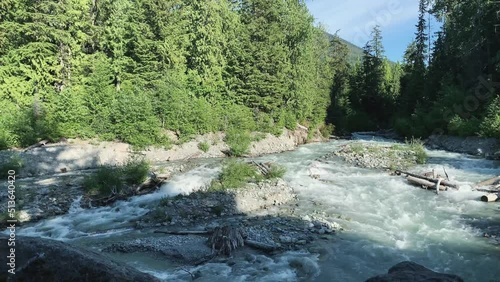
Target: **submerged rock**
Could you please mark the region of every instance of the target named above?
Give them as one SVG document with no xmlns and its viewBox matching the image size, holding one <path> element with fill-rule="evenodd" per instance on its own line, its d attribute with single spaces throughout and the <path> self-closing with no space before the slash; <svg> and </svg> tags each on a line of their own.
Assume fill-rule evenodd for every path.
<svg viewBox="0 0 500 282">
<path fill-rule="evenodd" d="M 127 281 L 159 281 L 158 279 L 148 274 L 139 271 L 125 264 L 114 261 L 106 256 L 71 245 L 63 242 L 39 238 L 17 236 L 15 250 L 15 266 L 16 270 L 14 280 L 17 281 Z M 14 276 L 5 270 L 7 257 L 2 255 L 0 259 L 1 268 L 0 277 L 0 281 L 7 281 L 7 275 Z M 7 254 L 7 237 L 0 238 L 0 253 Z"/>
<path fill-rule="evenodd" d="M 409 281 L 424 281 L 447 282 L 463 282 L 464 280 L 458 276 L 454 275 L 435 272 L 423 266 L 413 262 L 406 261 L 397 264 L 389 269 L 388 274 L 380 275 L 371 278 L 365 281 L 368 282 L 386 282 Z"/>
</svg>

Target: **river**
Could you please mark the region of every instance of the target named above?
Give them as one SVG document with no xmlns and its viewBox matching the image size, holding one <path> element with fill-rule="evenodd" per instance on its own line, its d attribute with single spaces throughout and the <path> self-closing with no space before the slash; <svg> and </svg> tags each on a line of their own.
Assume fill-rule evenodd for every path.
<svg viewBox="0 0 500 282">
<path fill-rule="evenodd" d="M 437 271 L 459 275 L 467 281 L 500 281 L 500 246 L 494 245 L 483 237 L 484 233 L 500 233 L 500 205 L 496 203 L 485 204 L 478 199 L 485 193 L 472 191 L 470 184 L 500 174 L 500 163 L 449 152 L 428 150 L 429 160 L 427 164 L 417 167 L 416 171 L 429 171 L 433 169 L 440 172 L 445 168 L 451 179 L 462 185 L 459 191 L 448 191 L 437 194 L 408 185 L 402 177 L 392 176 L 379 171 L 357 168 L 333 157 L 326 162 L 316 162 L 317 158 L 327 154 L 349 141 L 334 141 L 327 143 L 304 145 L 294 151 L 257 158 L 262 161 L 272 161 L 286 166 L 288 170 L 284 178 L 291 184 L 299 195 L 300 202 L 299 207 L 303 213 L 324 212 L 326 216 L 332 218 L 345 229 L 332 240 L 317 243 L 321 255 L 304 252 L 289 252 L 274 257 L 258 256 L 257 262 L 249 263 L 242 261 L 231 266 L 221 263 L 213 263 L 197 267 L 191 271 L 199 270 L 204 272 L 203 278 L 198 281 L 298 281 L 290 262 L 299 259 L 320 270 L 314 281 L 363 281 L 372 276 L 385 273 L 392 265 L 405 260 L 410 260 Z M 208 160 L 206 165 L 175 177 L 157 193 L 136 197 L 128 201 L 116 203 L 113 207 L 84 210 L 75 205 L 69 214 L 46 220 L 23 228 L 19 235 L 39 236 L 68 241 L 91 248 L 97 249 L 108 241 L 140 237 L 142 232 L 134 230 L 129 221 L 146 213 L 145 204 L 160 200 L 163 196 L 189 192 L 207 183 L 216 176 L 220 169 L 215 161 Z M 187 272 L 175 268 L 167 263 L 140 255 L 129 255 L 120 259 L 138 268 L 168 281 L 183 280 Z M 309 173 L 318 174 L 326 182 L 311 178 Z M 386 142 L 385 140 L 371 141 L 366 142 Z"/>
</svg>

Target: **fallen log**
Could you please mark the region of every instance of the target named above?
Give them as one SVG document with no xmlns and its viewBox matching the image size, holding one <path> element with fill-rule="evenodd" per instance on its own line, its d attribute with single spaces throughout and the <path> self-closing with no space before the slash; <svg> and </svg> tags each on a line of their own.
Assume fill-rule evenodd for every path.
<svg viewBox="0 0 500 282">
<path fill-rule="evenodd" d="M 498 200 L 499 198 L 500 193 L 490 193 L 492 194 L 488 194 L 481 197 L 481 201 L 486 202 L 494 202 Z"/>
<path fill-rule="evenodd" d="M 259 242 L 251 240 L 245 240 L 244 242 L 246 246 L 260 250 L 268 252 L 276 251 L 275 250 L 279 248 L 275 245 L 272 245 Z"/>
<path fill-rule="evenodd" d="M 436 179 L 412 173 L 399 170 L 397 170 L 394 172 L 398 175 L 405 174 L 412 177 L 417 178 L 421 178 L 419 179 L 425 180 L 429 182 L 436 183 L 434 184 L 438 183 L 439 179 Z M 450 187 L 459 190 L 459 185 L 455 184 L 445 180 L 441 180 L 440 185 Z M 428 187 L 434 186 L 434 185 L 435 184 L 431 185 Z"/>
<path fill-rule="evenodd" d="M 23 151 L 26 152 L 30 150 L 35 148 L 44 146 L 45 145 L 50 142 L 48 141 L 50 140 L 42 140 L 28 147 Z"/>
<path fill-rule="evenodd" d="M 486 188 L 474 188 L 473 191 L 477 191 L 489 193 L 496 193 L 500 192 L 500 186 L 496 187 Z"/>
<path fill-rule="evenodd" d="M 168 177 L 167 175 L 159 175 L 153 174 L 153 176 L 149 178 L 138 186 L 135 191 L 136 193 L 140 193 L 143 190 L 150 189 L 154 189 L 158 187 L 158 185 L 162 184 Z"/>
<path fill-rule="evenodd" d="M 251 163 L 258 168 L 262 175 L 266 176 L 269 172 L 269 168 L 263 164 L 262 163 L 258 163 L 254 161 L 251 162 Z"/>
<path fill-rule="evenodd" d="M 481 187 L 485 186 L 496 185 L 494 184 L 498 181 L 500 181 L 500 176 L 496 176 L 498 177 L 494 177 L 490 179 L 488 179 L 484 181 L 480 182 L 475 185 L 475 187 Z"/>
<path fill-rule="evenodd" d="M 419 178 L 411 176 L 408 176 L 407 179 L 409 182 L 423 186 L 427 189 L 431 187 L 436 187 L 437 185 L 437 183 L 431 182 L 424 179 Z M 447 188 L 444 186 L 439 186 L 439 188 L 441 191 L 445 191 Z"/>
<path fill-rule="evenodd" d="M 173 235 L 207 235 L 212 233 L 213 232 L 205 231 L 169 231 L 155 230 L 154 233 L 159 233 Z"/>
</svg>

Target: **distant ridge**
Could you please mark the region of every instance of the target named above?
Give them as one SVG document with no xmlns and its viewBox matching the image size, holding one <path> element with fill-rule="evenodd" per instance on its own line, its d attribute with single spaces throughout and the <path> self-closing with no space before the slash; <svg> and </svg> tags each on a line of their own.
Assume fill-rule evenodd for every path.
<svg viewBox="0 0 500 282">
<path fill-rule="evenodd" d="M 358 61 L 363 55 L 363 49 L 360 47 L 344 39 L 340 38 L 341 41 L 346 44 L 350 52 L 349 53 L 348 60 L 350 63 L 354 63 Z M 331 41 L 334 37 L 335 36 L 329 33 L 326 33 Z"/>
</svg>

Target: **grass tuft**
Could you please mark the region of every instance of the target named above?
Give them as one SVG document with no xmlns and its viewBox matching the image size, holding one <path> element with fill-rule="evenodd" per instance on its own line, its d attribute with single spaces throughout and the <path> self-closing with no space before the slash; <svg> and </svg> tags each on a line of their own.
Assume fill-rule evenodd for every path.
<svg viewBox="0 0 500 282">
<path fill-rule="evenodd" d="M 249 180 L 254 179 L 258 179 L 261 177 L 258 173 L 255 167 L 249 164 L 243 162 L 239 162 L 234 160 L 230 160 L 227 164 L 222 167 L 222 172 L 219 176 L 218 180 L 212 181 L 211 185 L 209 186 L 208 191 L 218 191 L 226 189 L 237 189 L 243 187 Z"/>
<path fill-rule="evenodd" d="M 417 164 L 424 164 L 427 162 L 428 156 L 425 150 L 424 143 L 419 139 L 412 138 L 409 142 L 407 141 L 406 143 L 415 154 Z"/>
<path fill-rule="evenodd" d="M 147 161 L 132 159 L 123 166 L 119 167 L 102 166 L 98 168 L 96 172 L 84 178 L 83 186 L 87 194 L 91 196 L 107 196 L 113 194 L 119 194 L 128 186 L 137 185 L 146 180 L 150 169 L 150 165 Z"/>
<path fill-rule="evenodd" d="M 276 164 L 272 164 L 270 167 L 269 173 L 266 176 L 267 179 L 271 179 L 282 178 L 285 174 L 287 170 L 285 167 Z"/>
<path fill-rule="evenodd" d="M 202 142 L 198 143 L 198 148 L 204 152 L 207 153 L 210 147 L 210 144 L 206 142 Z"/>
</svg>

